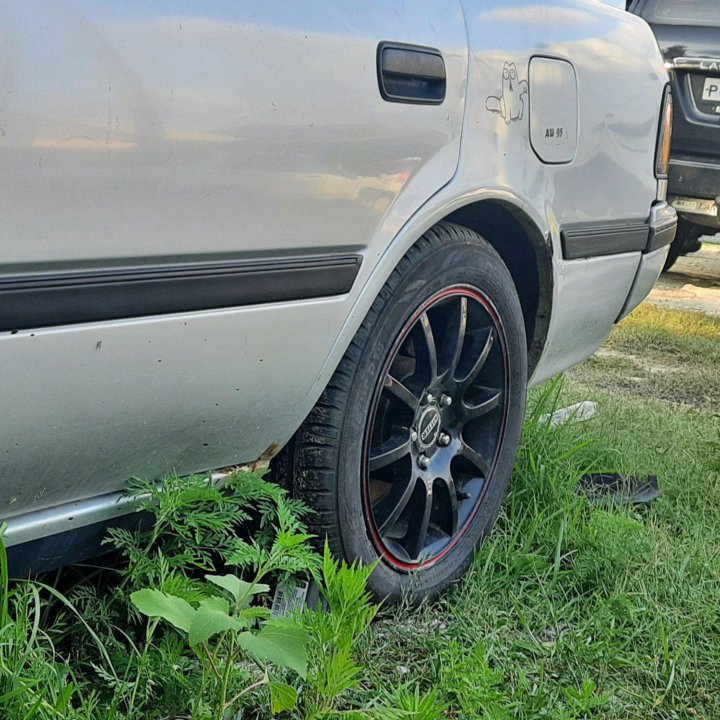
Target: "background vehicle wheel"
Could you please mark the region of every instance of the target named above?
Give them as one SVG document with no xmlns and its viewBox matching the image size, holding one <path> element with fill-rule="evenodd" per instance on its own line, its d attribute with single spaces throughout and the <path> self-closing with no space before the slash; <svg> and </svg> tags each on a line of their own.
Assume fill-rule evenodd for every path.
<svg viewBox="0 0 720 720">
<path fill-rule="evenodd" d="M 510 479 L 522 426 L 526 396 L 527 364 L 523 317 L 511 275 L 493 248 L 476 233 L 452 224 L 441 224 L 428 231 L 404 257 L 380 293 L 321 398 L 295 437 L 286 470 L 294 477 L 294 493 L 317 511 L 310 525 L 321 541 L 326 537 L 335 554 L 349 561 L 379 562 L 371 580 L 371 590 L 378 597 L 394 601 L 407 594 L 415 601 L 443 590 L 469 567 L 475 547 L 493 525 Z"/>
<path fill-rule="evenodd" d="M 662 272 L 666 272 L 670 270 L 674 265 L 680 256 L 681 255 L 682 245 L 676 241 L 673 242 L 670 246 L 665 262 L 663 266 Z"/>
<path fill-rule="evenodd" d="M 680 256 L 699 251 L 702 246 L 700 239 L 704 232 L 710 232 L 709 229 L 698 226 L 683 219 L 679 219 L 675 238 L 671 244 L 663 268 L 662 272 L 666 272 L 670 270 L 676 262 Z"/>
</svg>

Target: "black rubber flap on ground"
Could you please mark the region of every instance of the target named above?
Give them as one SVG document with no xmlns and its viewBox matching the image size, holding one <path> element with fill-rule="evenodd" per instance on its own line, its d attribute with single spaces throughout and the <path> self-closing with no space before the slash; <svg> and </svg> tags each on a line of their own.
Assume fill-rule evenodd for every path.
<svg viewBox="0 0 720 720">
<path fill-rule="evenodd" d="M 657 476 L 638 477 L 624 475 L 616 473 L 585 474 L 580 480 L 580 489 L 592 502 L 618 504 L 616 505 L 641 505 L 648 504 L 660 496 L 660 490 Z"/>
</svg>

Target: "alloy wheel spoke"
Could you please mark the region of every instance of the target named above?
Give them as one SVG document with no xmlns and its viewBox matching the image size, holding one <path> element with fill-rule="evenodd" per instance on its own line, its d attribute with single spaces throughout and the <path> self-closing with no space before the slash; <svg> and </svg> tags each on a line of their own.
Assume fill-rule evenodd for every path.
<svg viewBox="0 0 720 720">
<path fill-rule="evenodd" d="M 420 401 L 404 384 L 389 374 L 385 378 L 383 389 L 410 408 L 414 413 L 417 409 Z"/>
<path fill-rule="evenodd" d="M 457 329 L 453 334 L 455 337 L 455 346 L 453 349 L 453 353 L 447 373 L 451 378 L 455 375 L 465 341 L 465 332 L 467 328 L 467 297 L 461 297 L 460 300 L 457 321 Z"/>
<path fill-rule="evenodd" d="M 466 376 L 459 381 L 459 384 L 462 389 L 469 387 L 479 374 L 486 362 L 493 345 L 495 337 L 495 332 L 494 328 L 489 328 L 485 342 L 481 351 L 473 366 Z"/>
<path fill-rule="evenodd" d="M 369 468 L 370 472 L 376 471 L 389 465 L 404 457 L 410 452 L 411 446 L 411 441 L 409 437 L 405 439 L 399 439 L 396 435 L 376 448 L 371 449 L 369 461 Z"/>
<path fill-rule="evenodd" d="M 406 508 L 412 496 L 416 486 L 416 480 L 413 474 L 405 484 L 399 483 L 395 484 L 386 498 L 383 498 L 373 510 L 379 533 L 382 537 L 387 534 L 398 521 L 403 512 Z"/>
<path fill-rule="evenodd" d="M 477 451 L 470 447 L 467 443 L 463 441 L 459 454 L 464 458 L 480 472 L 483 478 L 486 478 L 488 474 L 488 464 L 484 457 Z"/>
<path fill-rule="evenodd" d="M 443 479 L 446 486 L 449 497 L 450 525 L 450 531 L 449 535 L 452 537 L 457 531 L 458 525 L 458 495 L 453 477 L 449 475 Z"/>
<path fill-rule="evenodd" d="M 434 336 L 427 313 L 423 313 L 420 318 L 420 321 L 424 335 L 428 362 L 431 375 L 430 376 L 431 381 L 435 379 L 438 373 L 437 352 Z"/>
<path fill-rule="evenodd" d="M 470 405 L 471 404 L 464 403 L 464 413 L 467 420 L 472 420 L 482 416 L 488 413 L 496 408 L 500 405 L 501 391 L 497 390 L 498 391 L 490 390 L 493 394 L 488 398 L 479 403 Z"/>
<path fill-rule="evenodd" d="M 427 489 L 423 497 L 422 507 L 419 510 L 418 514 L 413 518 L 414 522 L 411 531 L 408 536 L 408 543 L 406 547 L 408 553 L 413 560 L 417 560 L 421 552 L 425 545 L 425 541 L 428 531 L 433 501 L 432 489 Z"/>
</svg>

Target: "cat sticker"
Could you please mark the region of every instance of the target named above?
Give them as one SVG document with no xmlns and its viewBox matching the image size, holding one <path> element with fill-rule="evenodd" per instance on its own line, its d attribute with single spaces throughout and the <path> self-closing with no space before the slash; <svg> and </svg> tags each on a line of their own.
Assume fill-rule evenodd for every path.
<svg viewBox="0 0 720 720">
<path fill-rule="evenodd" d="M 504 119 L 506 124 L 523 119 L 525 106 L 528 94 L 528 85 L 527 81 L 519 79 L 515 63 L 505 62 L 503 66 L 502 85 L 502 94 L 498 97 L 490 95 L 486 100 L 486 109 L 491 112 L 499 114 Z"/>
</svg>

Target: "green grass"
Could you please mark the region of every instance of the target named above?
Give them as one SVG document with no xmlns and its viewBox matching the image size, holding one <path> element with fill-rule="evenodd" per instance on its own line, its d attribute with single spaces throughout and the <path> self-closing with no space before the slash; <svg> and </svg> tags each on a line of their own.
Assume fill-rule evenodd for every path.
<svg viewBox="0 0 720 720">
<path fill-rule="evenodd" d="M 272 666 L 262 671 L 245 659 L 228 666 L 230 695 L 259 683 L 238 701 L 233 718 L 267 720 L 272 716 L 263 671 L 299 693 L 297 709 L 276 714 L 280 718 L 363 718 L 428 720 L 618 718 L 720 718 L 720 482 L 719 321 L 645 305 L 615 329 L 604 353 L 569 372 L 564 381 L 534 391 L 509 496 L 497 525 L 477 555 L 471 573 L 436 601 L 417 608 L 381 608 L 377 616 L 362 594 L 362 571 L 323 569 L 332 611 L 309 614 L 303 624 L 307 637 L 307 677 Z M 219 717 L 212 690 L 212 668 L 185 644 L 182 634 L 162 624 L 147 641 L 148 624 L 131 609 L 127 596 L 139 587 L 153 587 L 197 603 L 204 590 L 196 568 L 215 564 L 215 552 L 251 563 L 251 546 L 235 543 L 228 524 L 239 506 L 247 516 L 250 490 L 262 490 L 260 529 L 253 536 L 261 549 L 274 546 L 280 497 L 254 480 L 230 502 L 202 488 L 166 501 L 167 544 L 116 537 L 132 562 L 129 570 L 96 576 L 66 570 L 59 583 L 70 601 L 67 605 L 44 588 L 27 582 L 9 586 L 9 609 L 0 602 L 0 709 L 4 692 L 23 693 L 37 703 L 4 718 L 167 718 L 179 716 Z M 576 489 L 579 477 L 590 469 L 659 476 L 662 496 L 648 508 L 592 506 Z M 539 413 L 583 399 L 598 401 L 599 417 L 553 429 L 539 421 Z M 313 561 L 303 554 L 296 569 L 314 567 Z M 292 524 L 294 534 L 302 537 L 302 525 Z M 674 393 L 667 377 L 684 390 Z M 187 516 L 201 519 L 199 531 Z M 230 640 L 221 634 L 214 648 Z"/>
<path fill-rule="evenodd" d="M 573 371 L 570 376 L 572 380 L 591 389 L 604 390 L 614 394 L 620 392 L 624 397 L 646 400 L 660 400 L 675 406 L 687 406 L 716 411 L 720 408 L 720 318 L 689 312 L 670 310 L 645 303 L 620 324 L 602 350 Z"/>
</svg>

